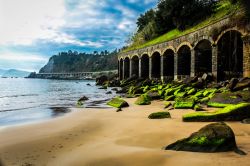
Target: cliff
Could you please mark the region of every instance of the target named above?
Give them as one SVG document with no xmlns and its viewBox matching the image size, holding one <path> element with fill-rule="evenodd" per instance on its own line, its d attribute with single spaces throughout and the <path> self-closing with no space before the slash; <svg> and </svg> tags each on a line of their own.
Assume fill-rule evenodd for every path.
<svg viewBox="0 0 250 166">
<path fill-rule="evenodd" d="M 115 70 L 117 67 L 117 52 L 116 50 L 112 52 L 104 51 L 103 51 L 99 53 L 95 51 L 94 53 L 81 53 L 69 51 L 67 52 L 62 52 L 57 55 L 52 56 L 49 60 L 49 61 L 44 67 L 40 69 L 39 73 L 60 73 L 81 72 L 89 72 L 100 71 Z"/>
</svg>

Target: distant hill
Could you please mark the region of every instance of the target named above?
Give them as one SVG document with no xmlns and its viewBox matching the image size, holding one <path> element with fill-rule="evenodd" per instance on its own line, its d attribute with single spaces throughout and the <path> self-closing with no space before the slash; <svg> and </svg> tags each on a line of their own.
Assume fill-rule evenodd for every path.
<svg viewBox="0 0 250 166">
<path fill-rule="evenodd" d="M 40 69 L 39 73 L 58 73 L 79 72 L 87 72 L 102 71 L 113 70 L 117 69 L 117 50 L 116 50 L 112 52 L 105 51 L 99 52 L 96 51 L 92 53 L 81 53 L 69 51 L 67 52 L 61 52 L 56 55 L 52 56 L 49 60 L 49 61 L 44 67 Z"/>
<path fill-rule="evenodd" d="M 0 75 L 3 77 L 27 77 L 30 73 L 30 72 L 19 70 L 14 69 L 10 69 L 8 70 L 0 70 L 0 72 L 3 71 L 2 75 L 1 73 Z"/>
</svg>

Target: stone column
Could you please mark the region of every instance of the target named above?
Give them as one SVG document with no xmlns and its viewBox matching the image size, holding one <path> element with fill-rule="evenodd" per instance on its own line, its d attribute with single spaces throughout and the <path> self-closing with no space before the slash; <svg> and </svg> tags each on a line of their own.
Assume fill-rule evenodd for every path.
<svg viewBox="0 0 250 166">
<path fill-rule="evenodd" d="M 215 81 L 217 81 L 218 69 L 218 46 L 216 45 L 217 46 L 213 46 L 212 49 L 212 74 L 214 78 Z"/>
<path fill-rule="evenodd" d="M 125 78 L 125 60 L 123 60 L 123 67 L 122 76 L 122 80 L 126 79 Z"/>
<path fill-rule="evenodd" d="M 250 36 L 246 36 L 248 37 L 244 37 L 243 40 L 243 77 L 250 77 Z"/>
<path fill-rule="evenodd" d="M 118 58 L 118 75 L 119 79 L 121 79 L 121 75 L 120 70 L 121 72 L 120 67 L 121 67 L 120 64 L 120 60 Z"/>
<path fill-rule="evenodd" d="M 174 78 L 175 80 L 178 79 L 178 53 L 175 53 L 174 56 Z"/>
<path fill-rule="evenodd" d="M 141 57 L 139 57 L 139 78 L 143 77 L 142 76 L 142 68 L 141 70 L 142 64 L 141 65 L 142 62 Z"/>
<path fill-rule="evenodd" d="M 152 79 L 152 57 L 149 57 L 149 79 Z"/>
<path fill-rule="evenodd" d="M 164 56 L 162 54 L 161 59 L 161 70 L 160 68 L 161 72 L 160 70 L 161 80 L 164 81 Z"/>
<path fill-rule="evenodd" d="M 191 63 L 189 64 L 191 64 L 190 68 L 191 70 L 190 77 L 194 77 L 195 75 L 195 51 L 193 48 L 191 51 Z"/>
<path fill-rule="evenodd" d="M 132 59 L 129 59 L 129 66 L 130 64 L 129 69 L 129 77 L 132 77 L 133 73 L 133 64 Z"/>
</svg>

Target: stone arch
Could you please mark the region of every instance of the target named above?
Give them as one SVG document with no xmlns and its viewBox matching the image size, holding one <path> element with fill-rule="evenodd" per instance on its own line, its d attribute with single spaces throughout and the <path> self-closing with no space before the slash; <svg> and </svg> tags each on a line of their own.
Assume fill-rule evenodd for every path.
<svg viewBox="0 0 250 166">
<path fill-rule="evenodd" d="M 245 35 L 245 34 L 242 30 L 238 29 L 235 27 L 234 28 L 230 28 L 225 30 L 219 34 L 219 35 L 215 41 L 214 44 L 217 45 L 220 40 L 224 34 L 225 34 L 231 31 L 235 31 L 239 33 L 240 35 L 241 33 L 241 36 Z"/>
<path fill-rule="evenodd" d="M 135 55 L 133 57 L 132 55 L 131 61 L 132 69 L 131 73 L 132 71 L 132 76 L 136 76 L 138 79 L 139 75 L 139 56 Z"/>
<path fill-rule="evenodd" d="M 164 48 L 162 52 L 163 54 L 162 55 L 168 50 L 172 50 L 175 54 L 176 51 L 174 47 L 173 46 L 169 46 L 165 48 Z"/>
<path fill-rule="evenodd" d="M 234 77 L 242 77 L 243 75 L 243 46 L 242 33 L 241 33 L 237 30 L 228 30 L 220 36 L 218 42 L 217 40 L 218 52 L 218 60 L 217 58 L 218 64 L 218 70 L 217 77 L 218 81 L 221 81 L 233 78 Z"/>
<path fill-rule="evenodd" d="M 145 78 L 149 78 L 149 55 L 147 54 L 142 54 L 141 59 L 141 77 L 147 79 Z"/>
<path fill-rule="evenodd" d="M 177 55 L 178 53 L 177 60 L 177 75 L 183 77 L 181 76 L 187 77 L 185 76 L 190 76 L 191 68 L 191 49 L 189 45 L 182 45 L 178 50 Z"/>
<path fill-rule="evenodd" d="M 184 46 L 186 46 L 190 48 L 191 51 L 193 47 L 192 46 L 189 42 L 184 42 L 182 43 L 177 47 L 176 52 L 179 52 L 179 49 L 183 47 Z"/>
<path fill-rule="evenodd" d="M 212 73 L 212 43 L 209 41 L 211 40 L 203 39 L 199 41 L 198 41 L 194 48 L 195 54 L 195 61 L 194 65 L 195 71 L 194 71 L 196 76 L 201 76 L 205 73 Z"/>
<path fill-rule="evenodd" d="M 123 61 L 122 57 L 119 61 L 119 79 L 122 80 L 123 78 Z"/>
<path fill-rule="evenodd" d="M 161 51 L 159 49 L 155 49 L 157 50 L 152 51 L 150 55 L 151 58 L 154 54 L 156 54 L 157 53 L 161 55 Z"/>
<path fill-rule="evenodd" d="M 200 36 L 202 37 L 198 37 L 200 38 L 193 43 L 193 48 L 197 47 L 198 44 L 200 44 L 200 42 L 203 42 L 201 41 L 206 40 L 210 42 L 212 46 L 213 41 L 211 37 L 207 36 Z"/>
<path fill-rule="evenodd" d="M 157 79 L 161 77 L 161 54 L 157 51 L 155 51 L 151 56 L 151 63 L 152 61 L 151 66 L 152 64 L 151 68 L 151 72 L 150 70 L 151 74 L 151 78 L 157 78 Z"/>
<path fill-rule="evenodd" d="M 174 77 L 174 57 L 175 53 L 174 50 L 169 48 L 170 49 L 165 50 L 163 54 L 163 75 L 164 79 L 168 80 L 172 80 Z"/>
<path fill-rule="evenodd" d="M 125 57 L 124 62 L 124 79 L 126 79 L 130 77 L 130 61 L 129 57 Z"/>
</svg>

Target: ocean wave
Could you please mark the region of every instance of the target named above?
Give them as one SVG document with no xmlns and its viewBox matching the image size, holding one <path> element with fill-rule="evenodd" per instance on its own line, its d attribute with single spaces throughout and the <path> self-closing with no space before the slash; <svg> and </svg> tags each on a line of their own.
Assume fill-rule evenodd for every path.
<svg viewBox="0 0 250 166">
<path fill-rule="evenodd" d="M 24 97 L 36 96 L 40 96 L 37 94 L 23 94 L 19 95 L 10 95 L 4 96 L 0 96 L 0 98 L 11 98 Z"/>
</svg>

